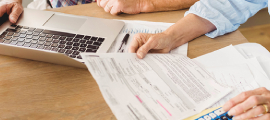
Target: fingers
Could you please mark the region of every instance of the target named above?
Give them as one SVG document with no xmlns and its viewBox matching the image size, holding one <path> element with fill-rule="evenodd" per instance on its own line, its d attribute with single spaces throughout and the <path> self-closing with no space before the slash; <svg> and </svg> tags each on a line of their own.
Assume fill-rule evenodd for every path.
<svg viewBox="0 0 270 120">
<path fill-rule="evenodd" d="M 268 114 L 265 114 L 261 116 L 251 119 L 253 120 L 270 120 L 270 113 L 266 113 Z"/>
<path fill-rule="evenodd" d="M 251 96 L 256 95 L 260 95 L 267 91 L 267 89 L 262 87 L 263 88 L 258 88 L 254 90 L 244 92 L 231 99 L 223 105 L 223 109 L 224 111 L 228 111 L 233 107 L 240 103 L 241 103 L 247 99 Z"/>
<path fill-rule="evenodd" d="M 101 0 L 99 4 L 100 4 L 100 7 L 104 8 L 104 10 L 109 0 Z"/>
<path fill-rule="evenodd" d="M 248 111 L 240 115 L 236 116 L 235 115 L 233 119 L 236 120 L 244 120 L 253 118 L 260 115 L 265 114 L 266 110 L 266 109 L 263 105 L 260 105 L 256 107 L 252 109 L 251 109 Z M 268 110 L 269 108 L 267 105 L 268 109 L 267 107 Z"/>
<path fill-rule="evenodd" d="M 145 57 L 149 50 L 154 48 L 157 44 L 157 43 L 154 39 L 153 40 L 151 36 L 148 41 L 147 39 L 147 42 L 140 47 L 137 52 L 138 59 L 139 58 L 141 59 Z"/>
<path fill-rule="evenodd" d="M 9 16 L 9 18 L 10 22 L 15 23 L 16 23 L 19 17 L 23 11 L 23 7 L 22 6 L 17 4 L 17 6 L 16 4 L 13 8 L 12 6 L 11 12 Z"/>
<path fill-rule="evenodd" d="M 100 1 L 102 0 L 98 0 L 96 1 L 98 6 L 101 7 L 100 5 Z"/>
</svg>

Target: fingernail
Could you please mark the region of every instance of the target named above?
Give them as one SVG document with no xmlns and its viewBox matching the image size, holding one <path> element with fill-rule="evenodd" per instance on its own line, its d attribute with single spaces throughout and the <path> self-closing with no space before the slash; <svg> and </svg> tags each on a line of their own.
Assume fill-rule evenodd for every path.
<svg viewBox="0 0 270 120">
<path fill-rule="evenodd" d="M 234 117 L 233 116 L 232 120 L 240 120 L 240 117 L 238 116 Z"/>
<path fill-rule="evenodd" d="M 233 116 L 231 115 L 235 114 L 236 111 L 233 109 L 232 109 L 228 111 L 228 115 Z"/>
<path fill-rule="evenodd" d="M 143 56 L 142 52 L 139 52 L 138 54 L 139 58 L 142 58 L 142 54 Z"/>
</svg>

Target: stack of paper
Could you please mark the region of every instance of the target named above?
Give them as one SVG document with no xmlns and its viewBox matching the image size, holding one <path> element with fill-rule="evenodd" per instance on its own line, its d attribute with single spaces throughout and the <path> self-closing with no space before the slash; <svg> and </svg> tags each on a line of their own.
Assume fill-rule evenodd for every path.
<svg viewBox="0 0 270 120">
<path fill-rule="evenodd" d="M 270 90 L 270 82 L 269 78 L 270 68 L 270 53 L 265 48 L 258 44 L 254 43 L 246 43 L 235 46 L 229 46 L 205 55 L 198 57 L 194 59 L 201 64 L 207 69 L 218 84 L 224 87 L 229 87 L 233 89 L 233 91 L 221 100 L 211 107 L 221 106 L 230 99 L 234 97 L 242 92 L 254 89 L 260 87 L 265 87 Z"/>
</svg>

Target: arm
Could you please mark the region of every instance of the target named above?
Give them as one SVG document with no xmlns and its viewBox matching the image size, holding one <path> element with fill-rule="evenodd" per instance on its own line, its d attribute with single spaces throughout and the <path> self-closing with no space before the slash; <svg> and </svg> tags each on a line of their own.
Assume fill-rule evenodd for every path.
<svg viewBox="0 0 270 120">
<path fill-rule="evenodd" d="M 109 12 L 114 15 L 121 13 L 133 14 L 137 14 L 143 12 L 153 12 L 160 11 L 177 10 L 187 8 L 194 4 L 194 3 L 199 0 L 97 0 L 97 2 L 98 6 L 103 7 L 106 12 Z"/>
<path fill-rule="evenodd" d="M 19 17 L 23 10 L 22 4 L 22 0 L 2 0 L 0 3 L 0 17 L 4 15 L 6 12 L 9 16 L 9 19 L 11 23 L 16 23 L 18 18 L 19 18 Z"/>
<path fill-rule="evenodd" d="M 139 34 L 134 37 L 130 48 L 130 52 L 137 52 L 137 56 L 142 59 L 150 49 L 150 52 L 160 52 L 165 53 L 201 35 L 205 34 L 209 37 L 213 38 L 231 32 L 235 30 L 250 17 L 252 16 L 261 9 L 267 6 L 268 0 L 247 1 L 245 0 L 200 0 L 193 5 L 187 13 L 186 11 L 185 17 L 177 22 L 177 23 L 169 28 L 165 32 L 158 34 Z"/>
</svg>

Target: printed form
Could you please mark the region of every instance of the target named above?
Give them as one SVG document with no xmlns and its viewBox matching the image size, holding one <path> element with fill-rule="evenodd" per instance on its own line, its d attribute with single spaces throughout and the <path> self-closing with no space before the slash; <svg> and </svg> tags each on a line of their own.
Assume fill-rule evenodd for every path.
<svg viewBox="0 0 270 120">
<path fill-rule="evenodd" d="M 81 53 L 82 57 L 90 72 L 97 82 L 100 88 L 100 90 L 105 100 L 118 120 L 124 120 L 179 120 L 193 115 L 199 113 L 219 100 L 230 92 L 231 88 L 226 88 L 216 83 L 215 81 L 205 69 L 196 64 L 197 63 L 183 55 L 177 54 L 149 54 L 143 59 L 137 59 L 136 54 L 120 53 L 113 53 L 109 54 L 99 53 Z"/>
</svg>

